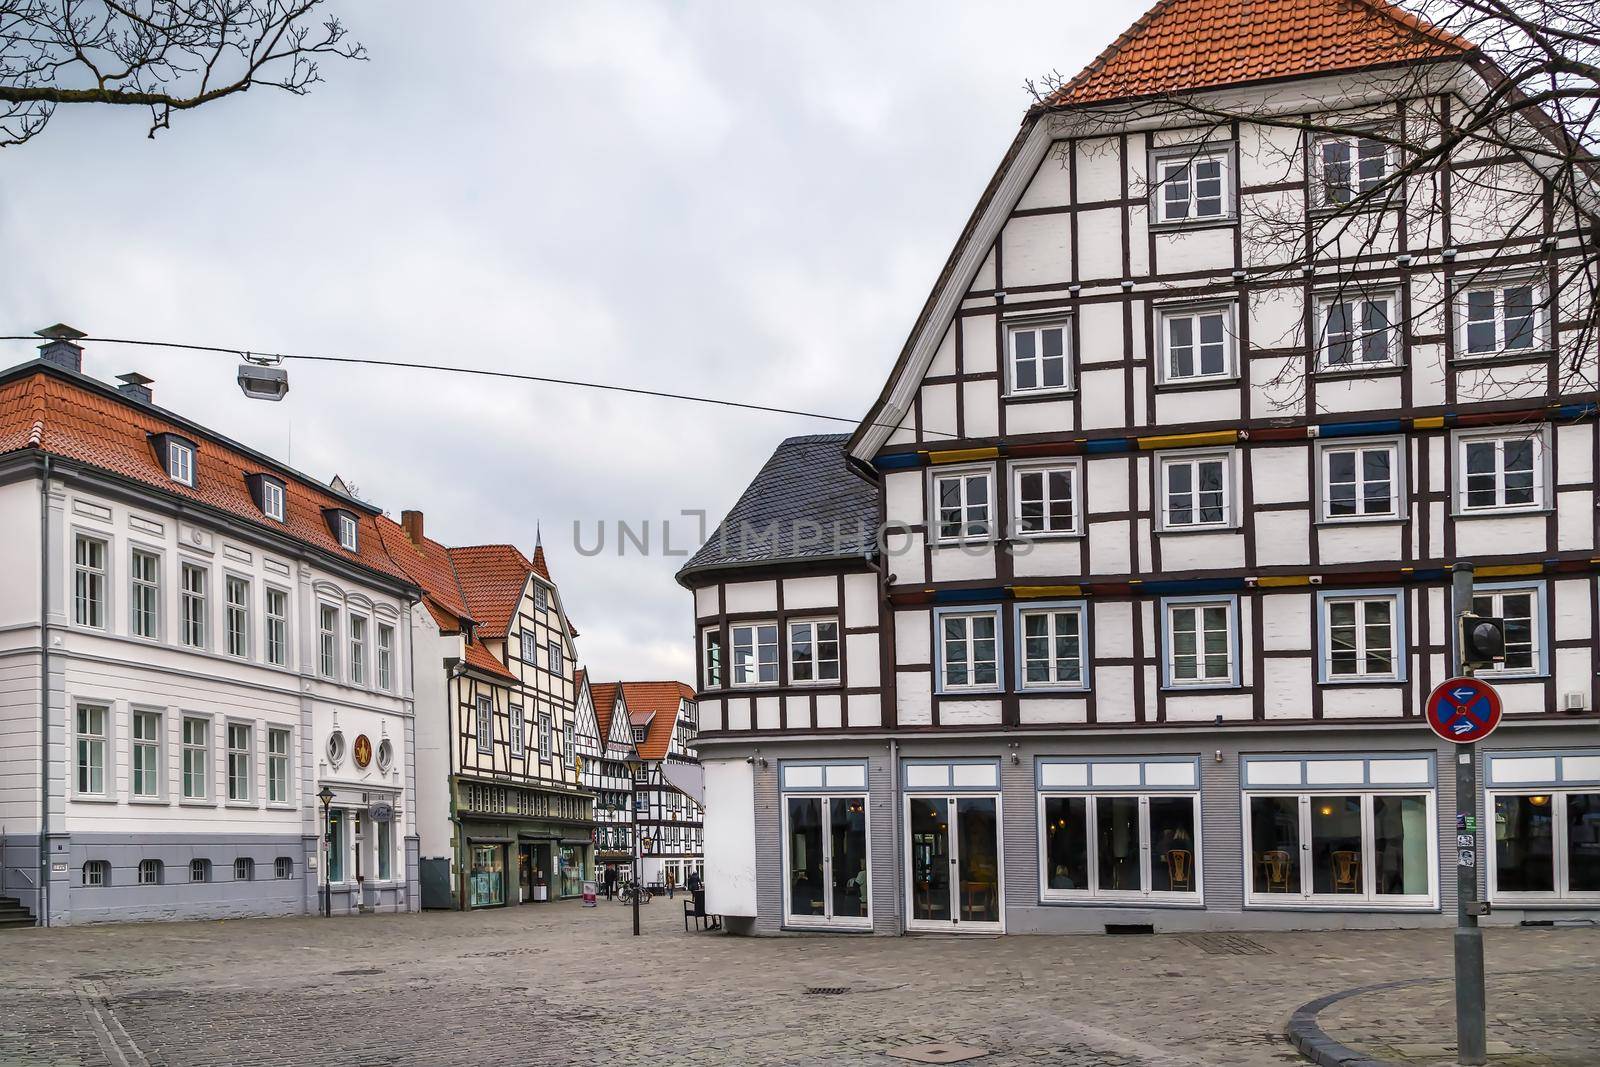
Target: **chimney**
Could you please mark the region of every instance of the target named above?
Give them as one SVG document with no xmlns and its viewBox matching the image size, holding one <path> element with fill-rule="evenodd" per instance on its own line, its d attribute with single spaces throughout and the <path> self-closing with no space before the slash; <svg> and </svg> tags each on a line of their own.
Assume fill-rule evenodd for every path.
<svg viewBox="0 0 1600 1067">
<path fill-rule="evenodd" d="M 403 510 L 401 516 L 401 524 L 408 538 L 415 544 L 420 544 L 424 537 L 424 515 L 421 511 L 413 510 Z"/>
<path fill-rule="evenodd" d="M 152 404 L 152 392 L 149 386 L 153 383 L 153 379 L 147 377 L 138 372 L 130 372 L 117 376 L 117 380 L 124 383 L 117 388 L 120 393 L 144 404 Z"/>
<path fill-rule="evenodd" d="M 40 358 L 51 364 L 76 373 L 82 373 L 82 358 L 83 348 L 74 342 L 88 335 L 69 326 L 60 323 L 35 332 L 37 336 L 48 338 L 47 343 L 39 346 Z"/>
</svg>

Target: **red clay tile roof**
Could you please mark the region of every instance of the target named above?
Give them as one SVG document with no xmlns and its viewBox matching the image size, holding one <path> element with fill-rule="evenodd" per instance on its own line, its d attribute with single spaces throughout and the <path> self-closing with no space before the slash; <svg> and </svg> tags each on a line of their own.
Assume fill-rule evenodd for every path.
<svg viewBox="0 0 1600 1067">
<path fill-rule="evenodd" d="M 478 624 L 481 636 L 494 638 L 506 636 L 521 599 L 532 564 L 512 545 L 485 545 L 451 548 L 447 551 L 469 611 Z"/>
<path fill-rule="evenodd" d="M 424 592 L 424 603 L 443 633 L 455 633 L 461 630 L 461 620 L 471 620 L 471 614 L 466 605 L 446 548 L 425 536 L 420 544 L 412 541 L 402 526 L 384 515 L 376 520 L 384 547 L 390 557 Z"/>
<path fill-rule="evenodd" d="M 521 680 L 508 669 L 479 641 L 475 640 L 466 643 L 465 658 L 467 666 L 484 672 L 516 682 Z"/>
<path fill-rule="evenodd" d="M 1161 0 L 1080 73 L 1045 101 L 1048 107 L 1070 107 L 1231 85 L 1459 56 L 1474 50 L 1472 43 L 1434 27 L 1384 0 Z"/>
<path fill-rule="evenodd" d="M 590 689 L 595 708 L 602 745 L 608 738 L 617 695 L 620 688 L 619 683 L 591 683 Z"/>
<path fill-rule="evenodd" d="M 681 700 L 694 701 L 695 694 L 692 688 L 681 682 L 668 681 L 664 682 L 626 682 L 620 683 L 633 726 L 648 726 L 648 731 L 644 742 L 636 746 L 644 760 L 661 760 L 667 755 L 676 723 Z"/>
<path fill-rule="evenodd" d="M 531 563 L 533 570 L 548 582 L 553 582 L 547 567 L 542 544 L 536 544 L 534 554 Z"/>
<path fill-rule="evenodd" d="M 248 453 L 155 408 L 86 385 L 38 363 L 30 371 L 0 385 L 0 454 L 32 448 L 105 471 L 172 495 L 216 508 L 264 529 L 285 534 L 332 557 L 345 559 L 376 573 L 410 584 L 407 575 L 387 556 L 374 514 L 289 469 Z M 198 444 L 194 488 L 173 481 L 167 474 L 148 438 L 164 431 L 194 439 Z M 285 523 L 265 518 L 251 496 L 246 474 L 268 473 L 285 482 Z M 357 552 L 345 550 L 329 530 L 322 510 L 336 507 L 355 514 L 359 527 Z"/>
</svg>

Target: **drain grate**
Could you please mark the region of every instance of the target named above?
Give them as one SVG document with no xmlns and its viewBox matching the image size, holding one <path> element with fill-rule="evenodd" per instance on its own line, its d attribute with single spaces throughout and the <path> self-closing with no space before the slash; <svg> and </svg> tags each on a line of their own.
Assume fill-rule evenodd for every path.
<svg viewBox="0 0 1600 1067">
<path fill-rule="evenodd" d="M 849 987 L 808 987 L 804 990 L 806 995 L 841 995 L 849 992 Z"/>
<path fill-rule="evenodd" d="M 1250 955 L 1273 955 L 1271 948 L 1249 938 L 1236 935 L 1212 934 L 1178 936 L 1177 941 L 1200 949 L 1208 954 L 1245 956 Z"/>
</svg>

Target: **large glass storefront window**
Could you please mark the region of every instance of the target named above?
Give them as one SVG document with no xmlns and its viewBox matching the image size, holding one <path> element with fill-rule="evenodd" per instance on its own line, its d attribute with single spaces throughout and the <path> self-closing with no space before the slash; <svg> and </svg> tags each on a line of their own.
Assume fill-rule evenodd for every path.
<svg viewBox="0 0 1600 1067">
<path fill-rule="evenodd" d="M 487 845 L 475 844 L 470 847 L 469 898 L 471 908 L 505 904 L 505 848 L 501 845 Z"/>
<path fill-rule="evenodd" d="M 1174 795 L 1105 794 L 1081 796 L 1045 794 L 1041 796 L 1044 869 L 1043 899 L 1169 897 L 1180 903 L 1199 903 L 1198 798 L 1192 794 Z"/>
<path fill-rule="evenodd" d="M 1600 790 L 1560 791 L 1492 795 L 1495 864 L 1491 892 L 1497 898 L 1522 897 L 1537 899 L 1600 898 Z"/>
<path fill-rule="evenodd" d="M 329 883 L 339 883 L 345 881 L 346 825 L 346 813 L 340 809 L 329 810 L 326 838 L 327 842 L 327 866 Z"/>
<path fill-rule="evenodd" d="M 1434 897 L 1434 842 L 1431 793 L 1339 792 L 1248 796 L 1247 818 L 1250 901 L 1257 903 L 1286 903 L 1317 900 L 1347 903 L 1430 905 Z"/>
<path fill-rule="evenodd" d="M 573 897 L 581 895 L 587 874 L 587 861 L 588 849 L 581 845 L 563 845 L 559 847 L 558 860 L 558 889 L 560 897 Z"/>
<path fill-rule="evenodd" d="M 791 921 L 864 925 L 870 922 L 870 880 L 868 870 L 866 796 L 788 795 L 784 803 L 787 895 L 787 916 Z"/>
</svg>

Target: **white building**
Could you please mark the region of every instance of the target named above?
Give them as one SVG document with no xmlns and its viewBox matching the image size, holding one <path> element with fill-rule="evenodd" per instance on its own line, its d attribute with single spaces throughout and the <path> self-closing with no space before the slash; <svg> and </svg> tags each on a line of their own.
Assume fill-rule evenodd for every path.
<svg viewBox="0 0 1600 1067">
<path fill-rule="evenodd" d="M 418 904 L 412 768 L 413 731 L 407 610 L 417 593 L 379 544 L 376 509 L 152 403 L 147 379 L 128 374 L 119 390 L 82 375 L 78 334 L 63 327 L 48 331 L 41 358 L 0 374 L 0 634 L 0 896 L 15 898 L 48 924 L 103 920 L 291 914 L 314 912 L 326 878 L 333 912 L 414 910 Z M 323 788 L 331 791 L 328 853 L 320 849 Z"/>
<path fill-rule="evenodd" d="M 1600 741 L 1595 733 L 1597 504 L 1594 309 L 1556 295 L 1561 268 L 1581 255 L 1578 211 L 1518 161 L 1464 151 L 1361 216 L 1362 239 L 1315 241 L 1352 184 L 1396 172 L 1383 132 L 1398 124 L 1421 144 L 1443 107 L 1483 89 L 1463 44 L 1380 4 L 1231 5 L 1176 0 L 1158 6 L 1079 76 L 1030 111 L 941 274 L 877 401 L 852 437 L 786 441 L 679 580 L 695 592 L 710 909 L 747 928 L 1053 932 L 1128 925 L 1158 928 L 1447 925 L 1455 913 L 1453 750 L 1424 726 L 1423 699 L 1450 674 L 1448 566 L 1475 562 L 1479 610 L 1508 620 L 1509 656 L 1489 677 L 1504 697 L 1507 722 L 1482 749 L 1480 870 L 1496 923 L 1593 913 L 1600 900 Z M 1275 215 L 1320 251 L 1289 271 L 1254 224 Z M 1398 70 L 1421 95 L 1393 100 Z M 1183 95 L 1189 110 L 1136 104 Z M 1325 133 L 1294 128 L 1308 114 Z"/>
</svg>

